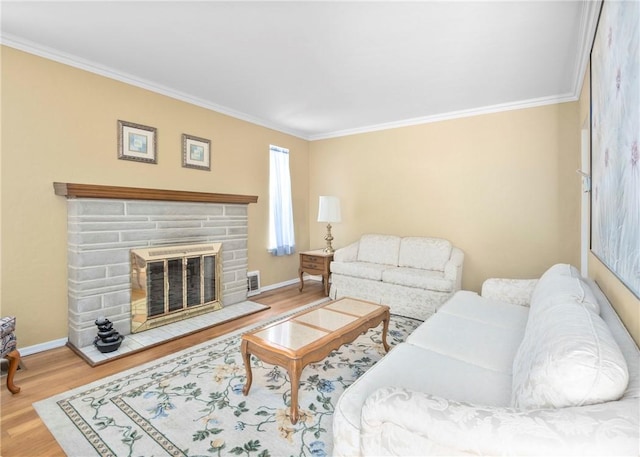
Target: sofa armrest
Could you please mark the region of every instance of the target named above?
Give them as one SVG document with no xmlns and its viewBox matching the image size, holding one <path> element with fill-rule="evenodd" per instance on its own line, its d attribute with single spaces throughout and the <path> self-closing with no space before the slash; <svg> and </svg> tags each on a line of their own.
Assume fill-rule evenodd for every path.
<svg viewBox="0 0 640 457">
<path fill-rule="evenodd" d="M 339 249 L 335 250 L 334 255 L 334 261 L 339 262 L 354 262 L 357 260 L 359 241 L 358 241 Z"/>
<path fill-rule="evenodd" d="M 394 387 L 385 387 L 378 390 L 368 397 L 362 411 L 362 426 L 361 439 L 362 455 L 423 455 L 427 454 L 530 455 L 639 455 L 639 435 L 638 400 L 633 398 L 595 405 L 555 409 L 521 410 L 505 407 L 480 406 L 446 399 L 425 393 Z"/>
<path fill-rule="evenodd" d="M 529 306 L 533 291 L 538 281 L 537 279 L 517 279 L 491 278 L 483 282 L 481 294 L 485 298 L 497 300 L 522 306 Z"/>
<path fill-rule="evenodd" d="M 464 260 L 464 254 L 462 250 L 453 246 L 449 261 L 445 264 L 444 271 L 444 278 L 454 281 L 455 285 L 454 290 L 462 290 L 462 272 Z"/>
</svg>

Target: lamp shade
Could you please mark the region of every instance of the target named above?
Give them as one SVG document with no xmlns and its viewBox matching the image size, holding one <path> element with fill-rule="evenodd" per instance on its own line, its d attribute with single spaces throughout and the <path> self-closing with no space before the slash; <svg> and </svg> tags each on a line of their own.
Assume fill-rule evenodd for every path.
<svg viewBox="0 0 640 457">
<path fill-rule="evenodd" d="M 338 197 L 332 196 L 320 196 L 319 201 L 318 222 L 340 222 L 341 220 L 340 201 Z"/>
</svg>

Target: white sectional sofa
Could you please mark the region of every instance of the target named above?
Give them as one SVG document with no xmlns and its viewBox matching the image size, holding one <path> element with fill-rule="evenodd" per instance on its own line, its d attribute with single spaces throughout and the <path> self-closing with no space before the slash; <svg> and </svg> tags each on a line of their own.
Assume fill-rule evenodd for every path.
<svg viewBox="0 0 640 457">
<path fill-rule="evenodd" d="M 538 280 L 486 280 L 481 295 L 466 291 L 459 292 L 410 335 L 406 342 L 396 346 L 379 362 L 345 390 L 336 405 L 333 424 L 334 456 L 522 455 L 640 455 L 640 352 L 604 295 L 592 281 L 581 278 L 574 267 L 561 264 L 552 267 Z"/>
<path fill-rule="evenodd" d="M 358 298 L 388 305 L 392 313 L 424 320 L 433 314 L 437 308 L 461 288 L 464 253 L 445 239 L 422 237 L 402 237 L 390 235 L 365 234 L 356 242 L 335 251 L 331 267 L 331 282 L 330 297 L 334 299 L 345 297 Z"/>
</svg>

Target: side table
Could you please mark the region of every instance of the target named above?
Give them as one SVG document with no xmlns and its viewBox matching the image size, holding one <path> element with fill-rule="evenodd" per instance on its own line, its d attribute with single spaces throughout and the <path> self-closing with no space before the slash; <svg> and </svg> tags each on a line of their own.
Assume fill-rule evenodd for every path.
<svg viewBox="0 0 640 457">
<path fill-rule="evenodd" d="M 299 290 L 302 291 L 304 286 L 303 273 L 305 273 L 312 275 L 321 275 L 322 277 L 325 290 L 325 295 L 329 296 L 329 286 L 330 264 L 333 259 L 333 253 L 327 253 L 320 249 L 318 250 L 306 251 L 300 253 L 299 275 L 300 281 L 300 285 Z"/>
</svg>

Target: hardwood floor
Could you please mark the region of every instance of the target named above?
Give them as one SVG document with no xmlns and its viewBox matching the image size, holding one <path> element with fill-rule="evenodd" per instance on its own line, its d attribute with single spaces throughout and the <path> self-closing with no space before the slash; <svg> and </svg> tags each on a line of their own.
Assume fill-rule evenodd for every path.
<svg viewBox="0 0 640 457">
<path fill-rule="evenodd" d="M 306 281 L 302 294 L 298 290 L 298 284 L 281 288 L 251 297 L 252 301 L 271 306 L 268 310 L 186 336 L 181 338 L 117 360 L 92 368 L 68 347 L 59 348 L 28 356 L 23 358 L 24 369 L 18 371 L 15 377 L 15 384 L 22 388 L 19 394 L 13 395 L 7 390 L 6 385 L 0 386 L 1 398 L 1 410 L 0 455 L 4 457 L 32 457 L 61 456 L 65 455 L 32 406 L 33 403 L 68 390 L 187 348 L 245 326 L 261 321 L 324 297 L 323 285 L 317 281 Z"/>
</svg>

